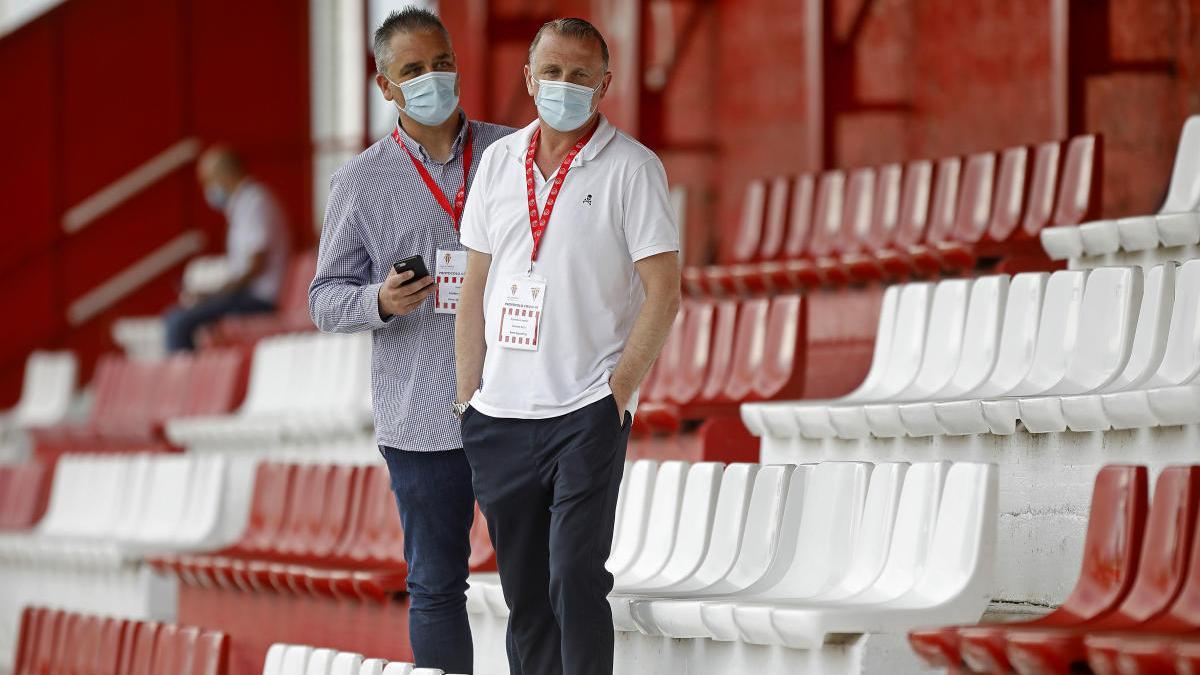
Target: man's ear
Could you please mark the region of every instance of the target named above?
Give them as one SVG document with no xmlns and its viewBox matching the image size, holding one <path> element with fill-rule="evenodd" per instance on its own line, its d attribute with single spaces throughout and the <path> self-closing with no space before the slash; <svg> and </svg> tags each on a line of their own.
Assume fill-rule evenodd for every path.
<svg viewBox="0 0 1200 675">
<path fill-rule="evenodd" d="M 392 93 L 390 84 L 385 76 L 377 73 L 375 80 L 386 101 L 392 101 L 396 100 L 396 98 Z"/>
<path fill-rule="evenodd" d="M 596 100 L 597 104 L 604 99 L 612 80 L 612 74 L 611 71 L 606 72 L 602 80 L 602 84 L 598 96 Z"/>
<path fill-rule="evenodd" d="M 523 68 L 527 92 L 530 96 L 534 96 L 535 92 L 531 69 L 529 64 L 526 64 Z"/>
</svg>

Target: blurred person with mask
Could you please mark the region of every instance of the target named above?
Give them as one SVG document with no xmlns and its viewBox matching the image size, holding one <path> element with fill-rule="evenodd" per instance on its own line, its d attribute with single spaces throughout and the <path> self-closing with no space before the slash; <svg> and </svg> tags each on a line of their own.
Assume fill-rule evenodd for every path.
<svg viewBox="0 0 1200 675">
<path fill-rule="evenodd" d="M 416 665 L 457 673 L 472 673 L 473 655 L 466 605 L 470 529 L 475 514 L 470 468 L 463 451 L 458 421 L 452 410 L 455 389 L 454 314 L 467 256 L 459 242 L 459 224 L 480 156 L 493 143 L 513 129 L 468 119 L 459 106 L 459 76 L 449 33 L 434 13 L 411 7 L 391 14 L 374 33 L 376 81 L 383 98 L 397 106 L 398 122 L 392 131 L 334 173 L 321 238 L 316 274 L 309 291 L 309 313 L 322 331 L 344 333 L 373 331 L 372 380 L 376 441 L 388 467 L 405 535 L 410 638 Z M 410 268 L 397 273 L 395 263 L 420 255 L 431 275 L 417 280 Z"/>
<path fill-rule="evenodd" d="M 226 241 L 227 279 L 217 290 L 203 295 L 186 292 L 181 295 L 179 304 L 168 312 L 165 318 L 166 349 L 170 352 L 193 350 L 195 330 L 225 316 L 273 311 L 286 271 L 290 249 L 290 236 L 284 213 L 274 195 L 263 185 L 248 174 L 240 157 L 229 147 L 214 146 L 203 153 L 197 163 L 197 178 L 209 207 L 224 214 L 228 222 Z"/>
<path fill-rule="evenodd" d="M 605 568 L 613 535 L 617 495 L 638 388 L 670 332 L 680 303 L 679 240 L 663 165 L 653 152 L 617 129 L 597 109 L 611 82 L 607 46 L 598 29 L 582 19 L 559 19 L 543 24 L 531 44 L 524 72 L 527 89 L 536 104 L 538 119 L 485 151 L 463 221 L 462 240 L 468 251 L 468 268 L 460 299 L 457 329 L 458 404 L 464 407 L 462 433 L 476 493 L 494 541 L 504 597 L 509 608 L 508 658 L 512 675 L 611 675 L 613 667 L 614 632 L 608 597 L 614 578 Z"/>
</svg>

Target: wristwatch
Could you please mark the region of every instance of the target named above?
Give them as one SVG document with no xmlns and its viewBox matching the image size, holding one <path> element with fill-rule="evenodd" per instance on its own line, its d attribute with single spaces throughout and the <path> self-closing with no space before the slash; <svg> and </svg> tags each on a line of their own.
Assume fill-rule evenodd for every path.
<svg viewBox="0 0 1200 675">
<path fill-rule="evenodd" d="M 454 415 L 461 420 L 466 411 L 470 406 L 470 402 L 453 402 L 451 408 Z"/>
</svg>

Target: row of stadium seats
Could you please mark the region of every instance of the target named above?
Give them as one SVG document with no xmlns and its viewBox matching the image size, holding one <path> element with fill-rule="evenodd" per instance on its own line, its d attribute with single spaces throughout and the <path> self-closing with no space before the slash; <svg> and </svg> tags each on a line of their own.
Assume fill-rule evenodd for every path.
<svg viewBox="0 0 1200 675">
<path fill-rule="evenodd" d="M 1190 383 L 1200 372 L 1200 260 L 1177 266 L 1172 262 L 1149 269 L 1119 267 L 985 277 L 893 286 L 887 290 L 879 317 L 879 334 L 870 373 L 857 390 L 837 400 L 743 405 L 743 419 L 755 435 L 858 438 L 980 433 L 1013 434 L 1019 419 L 1030 432 L 1091 431 L 1200 422 L 1200 389 Z"/>
<path fill-rule="evenodd" d="M 443 670 L 431 668 L 416 668 L 410 663 L 374 658 L 365 658 L 360 654 L 300 645 L 273 644 L 268 650 L 261 675 L 443 675 Z"/>
<path fill-rule="evenodd" d="M 68 455 L 61 458 L 55 468 L 48 511 L 32 532 L 0 535 L 0 653 L 10 655 L 20 608 L 25 605 L 51 605 L 81 611 L 112 612 L 131 618 L 152 618 L 174 615 L 174 585 L 155 577 L 141 559 L 147 554 L 215 548 L 229 544 L 240 531 L 245 520 L 252 469 L 252 461 L 220 456 L 165 454 L 124 454 L 120 455 Z"/>
<path fill-rule="evenodd" d="M 161 361 L 140 361 L 116 355 L 105 355 L 98 363 L 92 385 L 92 403 L 87 419 L 80 423 L 30 429 L 37 457 L 50 461 L 66 452 L 149 451 L 168 449 L 161 430 L 168 419 L 179 416 L 210 414 L 231 410 L 241 399 L 245 384 L 245 358 L 239 349 L 219 349 L 197 354 L 178 355 Z"/>
<path fill-rule="evenodd" d="M 45 464 L 36 461 L 13 465 L 0 465 L 0 530 L 17 530 L 31 528 L 42 516 L 45 509 L 51 473 Z"/>
<path fill-rule="evenodd" d="M 1098 136 L 1078 136 L 1067 143 L 1064 162 L 1061 142 L 1046 142 L 1032 149 L 1022 146 L 969 156 L 944 158 L 935 164 L 928 160 L 847 171 L 833 170 L 822 174 L 751 182 L 746 193 L 742 222 L 714 266 L 685 268 L 684 287 L 693 295 L 793 290 L 812 286 L 935 275 L 944 269 L 971 270 L 981 259 L 1030 254 L 1030 244 L 1045 227 L 1079 223 L 1098 212 L 1101 144 Z"/>
<path fill-rule="evenodd" d="M 13 675 L 226 675 L 228 659 L 228 637 L 219 631 L 153 622 L 143 622 L 66 612 L 37 607 L 27 607 L 23 612 Z"/>
<path fill-rule="evenodd" d="M 190 448 L 260 448 L 285 441 L 309 441 L 359 435 L 369 432 L 372 421 L 370 401 L 370 335 L 366 333 L 350 335 L 310 333 L 296 333 L 266 338 L 258 342 L 254 349 L 245 399 L 237 410 L 229 414 L 196 414 L 190 417 L 177 415 L 166 423 L 165 433 L 172 443 Z M 200 352 L 202 358 L 213 349 Z"/>
<path fill-rule="evenodd" d="M 1166 198 L 1157 214 L 1091 221 L 1076 226 L 1047 229 L 1040 234 L 1044 249 L 1051 258 L 1058 260 L 1113 254 L 1119 251 L 1140 252 L 1163 247 L 1197 245 L 1200 241 L 1200 115 L 1193 115 L 1186 120 L 1182 130 Z"/>
<path fill-rule="evenodd" d="M 616 629 L 656 636 L 699 638 L 819 650 L 828 634 L 897 631 L 952 616 L 978 620 L 988 602 L 997 515 L 997 473 L 995 465 L 959 462 L 897 463 L 827 462 L 814 465 L 768 465 L 666 462 L 659 466 L 643 460 L 628 467 L 618 502 L 618 524 L 608 565 L 615 578 L 614 594 L 610 596 Z M 476 618 L 493 617 L 493 627 L 508 615 L 496 576 L 473 574 L 467 608 Z M 504 631 L 484 629 L 494 639 Z"/>
<path fill-rule="evenodd" d="M 1090 671 L 1100 674 L 1144 675 L 1194 672 L 1200 664 L 1200 589 L 1200 466 L 1168 466 L 1159 475 L 1152 504 L 1147 515 L 1147 470 L 1138 466 L 1113 466 L 1102 469 L 1096 480 L 1084 549 L 1084 564 L 1074 590 L 1060 607 L 1037 619 L 1018 623 L 969 625 L 912 631 L 908 639 L 914 648 L 931 666 L 975 672 L 1035 675 Z"/>
<path fill-rule="evenodd" d="M 383 600 L 405 589 L 406 566 L 403 555 L 403 535 L 385 470 L 377 466 L 263 463 L 258 469 L 248 524 L 237 543 L 213 554 L 167 557 L 151 560 L 153 567 L 175 573 L 186 584 L 259 592 L 318 594 L 326 597 Z"/>
</svg>

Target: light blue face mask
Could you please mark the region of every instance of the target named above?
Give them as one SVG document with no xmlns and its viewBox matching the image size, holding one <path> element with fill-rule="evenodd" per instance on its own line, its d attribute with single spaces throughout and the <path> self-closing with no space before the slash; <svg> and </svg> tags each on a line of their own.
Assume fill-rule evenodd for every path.
<svg viewBox="0 0 1200 675">
<path fill-rule="evenodd" d="M 535 102 L 540 118 L 552 128 L 561 132 L 567 132 L 580 128 L 590 119 L 592 112 L 592 98 L 603 83 L 594 89 L 567 82 L 538 80 L 539 88 L 535 98 Z"/>
<path fill-rule="evenodd" d="M 215 210 L 219 211 L 223 211 L 228 202 L 229 194 L 221 185 L 214 183 L 208 183 L 204 189 L 204 197 L 209 206 Z"/>
<path fill-rule="evenodd" d="M 387 80 L 400 89 L 404 96 L 405 106 L 398 108 L 417 123 L 427 126 L 436 126 L 442 124 L 458 109 L 459 97 L 456 92 L 457 74 L 452 72 L 431 72 L 400 84 Z"/>
</svg>

